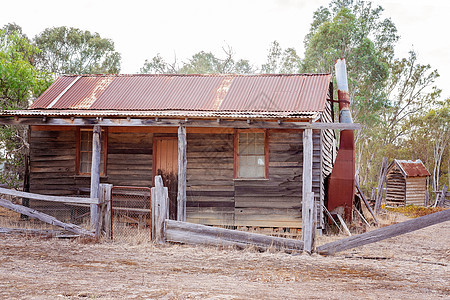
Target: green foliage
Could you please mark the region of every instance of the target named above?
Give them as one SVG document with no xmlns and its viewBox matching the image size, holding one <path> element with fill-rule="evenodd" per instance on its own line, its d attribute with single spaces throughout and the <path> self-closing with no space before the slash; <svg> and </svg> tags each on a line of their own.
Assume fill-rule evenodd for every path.
<svg viewBox="0 0 450 300">
<path fill-rule="evenodd" d="M 52 82 L 51 74 L 47 72 L 38 71 L 32 64 L 33 57 L 39 53 L 39 50 L 35 47 L 25 38 L 13 31 L 8 34 L 6 30 L 0 30 L 0 107 L 3 109 L 8 109 L 27 108 L 30 97 L 36 97 L 42 93 Z"/>
<path fill-rule="evenodd" d="M 389 76 L 389 62 L 393 56 L 395 43 L 398 39 L 397 32 L 394 24 L 388 19 L 382 19 L 381 14 L 383 10 L 380 6 L 373 8 L 371 2 L 359 1 L 332 1 L 329 8 L 320 7 L 314 14 L 314 18 L 309 32 L 305 39 L 305 56 L 302 66 L 302 72 L 329 72 L 333 73 L 335 60 L 340 57 L 345 57 L 347 65 L 350 95 L 352 102 L 352 109 L 355 120 L 374 123 L 378 121 L 377 111 L 386 105 L 383 87 Z"/>
<path fill-rule="evenodd" d="M 282 49 L 277 41 L 274 41 L 269 51 L 267 58 L 267 62 L 261 66 L 261 73 L 273 74 L 280 73 L 290 74 L 295 73 L 299 73 L 301 65 L 301 60 L 294 48 L 288 48 L 284 50 Z"/>
<path fill-rule="evenodd" d="M 429 110 L 426 114 L 416 115 L 408 120 L 406 125 L 411 129 L 406 138 L 400 145 L 401 150 L 402 149 L 404 154 L 421 158 L 432 175 L 432 186 L 433 190 L 438 190 L 441 188 L 440 181 L 445 183 L 449 178 L 449 171 L 448 167 L 450 163 L 450 153 L 449 149 L 450 139 L 450 98 L 436 104 L 434 108 Z"/>
<path fill-rule="evenodd" d="M 225 58 L 220 58 L 209 52 L 201 51 L 193 55 L 187 62 L 183 63 L 181 67 L 177 64 L 176 60 L 171 64 L 166 62 L 159 54 L 150 60 L 146 60 L 143 66 L 140 70 L 141 73 L 168 74 L 228 74 L 232 73 L 239 74 L 250 74 L 255 72 L 249 61 L 241 59 L 237 60 L 233 59 L 235 54 L 230 47 L 227 49 L 223 49 L 225 54 Z"/>
<path fill-rule="evenodd" d="M 100 37 L 99 33 L 93 33 L 75 28 L 62 26 L 58 27 L 48 28 L 35 37 L 34 41 L 36 45 L 41 51 L 36 58 L 36 64 L 39 69 L 45 69 L 57 74 L 87 74 L 110 73 L 119 73 L 121 57 L 119 53 L 115 51 L 114 44 L 112 40 Z"/>
<path fill-rule="evenodd" d="M 39 50 L 29 42 L 29 40 L 21 33 L 21 29 L 16 24 L 15 27 L 8 25 L 0 32 L 0 109 L 22 109 L 28 107 L 30 98 L 39 96 L 52 82 L 52 75 L 47 72 L 37 70 L 32 64 L 34 57 L 39 54 Z M 26 130 L 20 126 L 2 126 L 0 129 L 0 148 L 2 149 L 1 160 L 5 163 L 5 167 L 2 173 L 0 173 L 0 181 L 11 186 L 18 186 L 20 177 L 19 174 L 23 174 L 23 166 L 24 156 L 29 148 L 25 138 Z"/>
</svg>

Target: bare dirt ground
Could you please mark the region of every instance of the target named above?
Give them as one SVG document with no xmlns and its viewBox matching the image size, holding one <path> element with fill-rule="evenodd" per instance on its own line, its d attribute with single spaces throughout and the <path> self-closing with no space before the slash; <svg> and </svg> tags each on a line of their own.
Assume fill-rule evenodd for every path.
<svg viewBox="0 0 450 300">
<path fill-rule="evenodd" d="M 91 298 L 148 299 L 152 298 L 173 299 L 377 299 L 450 299 L 450 221 L 401 236 L 337 254 L 333 257 L 324 257 L 316 255 L 257 252 L 251 249 L 240 250 L 178 245 L 131 244 L 104 242 L 99 244 L 87 244 L 80 240 L 45 239 L 41 238 L 0 234 L 0 299 L 66 299 Z M 324 243 L 340 237 L 320 238 L 318 244 Z"/>
</svg>

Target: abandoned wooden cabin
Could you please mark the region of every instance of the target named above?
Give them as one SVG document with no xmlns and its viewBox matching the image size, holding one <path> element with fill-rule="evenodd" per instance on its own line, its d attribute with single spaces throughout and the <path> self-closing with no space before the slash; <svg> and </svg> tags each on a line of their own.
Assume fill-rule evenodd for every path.
<svg viewBox="0 0 450 300">
<path fill-rule="evenodd" d="M 424 206 L 426 200 L 427 178 L 430 174 L 420 159 L 412 161 L 410 160 L 399 160 L 395 159 L 388 168 L 386 176 L 386 203 L 389 205 L 409 205 Z"/>
<path fill-rule="evenodd" d="M 301 228 L 301 215 L 302 193 L 309 191 L 314 193 L 319 215 L 322 211 L 321 206 L 326 200 L 325 182 L 331 171 L 336 154 L 335 135 L 333 128 L 333 88 L 330 74 L 290 75 L 99 75 L 61 76 L 26 110 L 2 112 L 2 124 L 30 125 L 30 192 L 54 195 L 73 195 L 89 189 L 91 181 L 93 127 L 101 127 L 101 149 L 100 182 L 114 185 L 151 187 L 155 175 L 162 175 L 169 192 L 171 220 L 177 218 L 177 201 L 184 201 L 185 220 L 189 222 L 232 227 Z M 304 148 L 310 146 L 312 169 L 303 170 Z M 70 214 L 73 206 L 60 207 L 60 213 Z M 323 216 L 317 226 L 323 226 Z"/>
</svg>

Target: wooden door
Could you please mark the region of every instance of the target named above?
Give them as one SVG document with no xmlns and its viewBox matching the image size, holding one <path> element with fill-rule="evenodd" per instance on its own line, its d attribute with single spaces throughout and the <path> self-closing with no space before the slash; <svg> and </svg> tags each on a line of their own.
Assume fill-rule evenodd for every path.
<svg viewBox="0 0 450 300">
<path fill-rule="evenodd" d="M 153 175 L 161 175 L 163 180 L 164 186 L 168 187 L 169 199 L 169 218 L 175 220 L 177 217 L 177 200 L 178 178 L 178 139 L 175 137 L 154 137 L 154 150 Z"/>
</svg>

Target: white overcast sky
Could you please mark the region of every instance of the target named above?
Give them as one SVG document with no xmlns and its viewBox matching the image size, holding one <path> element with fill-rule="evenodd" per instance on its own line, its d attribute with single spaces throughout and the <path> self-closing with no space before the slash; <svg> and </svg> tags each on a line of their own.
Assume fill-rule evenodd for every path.
<svg viewBox="0 0 450 300">
<path fill-rule="evenodd" d="M 230 45 L 236 53 L 236 58 L 248 59 L 258 67 L 264 62 L 271 42 L 277 39 L 283 48 L 294 47 L 303 57 L 303 40 L 310 27 L 314 11 L 320 6 L 328 6 L 329 0 L 153 0 L 142 1 L 134 0 L 122 1 L 86 0 L 68 1 L 54 0 L 2 0 L 0 7 L 0 28 L 7 23 L 14 22 L 22 27 L 24 32 L 31 38 L 48 27 L 63 26 L 70 26 L 99 33 L 103 37 L 112 39 L 118 52 L 122 54 L 122 73 L 137 73 L 144 62 L 159 53 L 170 62 L 174 59 L 175 53 L 178 61 L 185 61 L 195 53 L 202 50 L 214 52 L 218 57 L 222 55 L 222 47 Z M 441 76 L 436 83 L 443 91 L 443 97 L 450 97 L 450 54 L 450 38 L 447 31 L 450 7 L 450 0 L 377 0 L 372 2 L 380 5 L 385 9 L 384 16 L 391 18 L 396 25 L 401 38 L 397 50 L 398 56 L 406 56 L 409 50 L 413 49 L 418 53 L 420 63 L 429 64 L 440 72 Z"/>
</svg>

